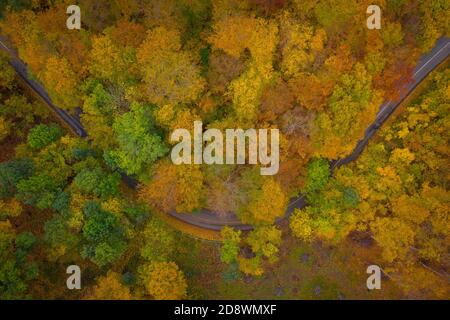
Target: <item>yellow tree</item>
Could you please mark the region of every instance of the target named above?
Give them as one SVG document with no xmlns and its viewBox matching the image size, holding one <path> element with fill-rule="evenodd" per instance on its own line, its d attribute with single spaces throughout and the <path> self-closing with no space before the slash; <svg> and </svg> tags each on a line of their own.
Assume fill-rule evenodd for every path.
<svg viewBox="0 0 450 320">
<path fill-rule="evenodd" d="M 51 57 L 46 62 L 44 70 L 40 73 L 38 77 L 44 84 L 55 104 L 61 107 L 69 110 L 79 106 L 80 102 L 80 94 L 77 88 L 79 80 L 77 75 L 73 71 L 67 60 L 65 58 Z"/>
<path fill-rule="evenodd" d="M 330 159 L 336 159 L 349 154 L 354 148 L 359 140 L 363 138 L 366 129 L 374 120 L 382 100 L 381 93 L 372 89 L 372 78 L 363 65 L 357 63 L 350 74 L 346 74 L 342 76 L 339 82 L 334 88 L 332 93 L 328 101 L 329 107 L 326 112 L 319 113 L 315 120 L 315 126 L 312 131 L 312 138 L 314 147 L 316 147 L 316 155 Z"/>
<path fill-rule="evenodd" d="M 269 82 L 273 75 L 273 67 L 272 62 L 278 40 L 278 26 L 273 22 L 258 18 L 238 16 L 232 16 L 217 22 L 214 26 L 214 33 L 210 36 L 208 40 L 215 49 L 220 49 L 234 58 L 238 58 L 244 53 L 245 49 L 250 50 L 251 58 L 248 69 L 238 78 L 231 82 L 229 89 L 232 96 L 232 100 L 238 119 L 244 122 L 251 122 L 255 120 L 258 110 L 261 94 L 265 84 Z"/>
<path fill-rule="evenodd" d="M 140 277 L 143 284 L 149 294 L 157 300 L 174 300 L 186 298 L 187 292 L 187 285 L 185 277 L 183 273 L 174 262 L 157 262 L 144 265 L 140 269 Z"/>
<path fill-rule="evenodd" d="M 147 37 L 138 50 L 137 57 L 144 83 L 143 87 L 146 99 L 150 102 L 160 105 L 171 104 L 176 104 L 182 102 L 191 102 L 197 99 L 204 88 L 205 82 L 200 76 L 199 69 L 188 52 L 182 50 L 179 31 L 169 30 L 163 27 L 157 27 L 148 32 Z"/>
<path fill-rule="evenodd" d="M 92 75 L 97 78 L 111 81 L 114 83 L 118 83 L 122 84 L 128 75 L 134 71 L 133 64 L 133 59 L 126 56 L 127 52 L 123 49 L 119 48 L 117 44 L 113 41 L 109 35 L 100 35 L 102 36 L 97 36 L 92 39 L 92 48 L 90 52 L 89 65 L 89 70 Z"/>
<path fill-rule="evenodd" d="M 238 213 L 243 222 L 255 224 L 271 224 L 275 222 L 275 219 L 284 215 L 287 203 L 287 198 L 280 186 L 272 177 L 268 178 L 264 178 L 262 182 L 256 182 L 258 186 L 252 186 L 247 194 L 248 199 L 240 206 Z M 251 183 L 252 179 L 246 182 Z"/>
<path fill-rule="evenodd" d="M 139 195 L 140 199 L 146 202 L 154 208 L 165 211 L 177 210 L 179 212 L 190 212 L 201 207 L 203 195 L 203 174 L 198 165 L 181 165 L 177 166 L 164 160 L 156 165 L 154 179 L 149 183 L 140 187 Z"/>
<path fill-rule="evenodd" d="M 9 135 L 10 131 L 10 124 L 2 117 L 0 117 L 0 142 L 3 140 Z"/>
<path fill-rule="evenodd" d="M 131 300 L 132 296 L 129 288 L 122 283 L 120 278 L 120 274 L 112 271 L 109 271 L 106 276 L 98 277 L 96 285 L 92 289 L 90 294 L 87 295 L 86 299 L 99 300 Z"/>
</svg>

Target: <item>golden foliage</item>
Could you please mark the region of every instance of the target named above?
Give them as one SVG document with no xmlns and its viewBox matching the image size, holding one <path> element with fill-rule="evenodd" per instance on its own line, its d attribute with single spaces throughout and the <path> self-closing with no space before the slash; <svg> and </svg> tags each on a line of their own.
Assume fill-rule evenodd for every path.
<svg viewBox="0 0 450 320">
<path fill-rule="evenodd" d="M 187 285 L 185 277 L 183 273 L 174 262 L 158 262 L 144 265 L 140 272 L 140 276 L 147 291 L 151 295 L 157 300 L 176 300 L 186 298 L 187 290 Z"/>
<path fill-rule="evenodd" d="M 145 93 L 148 101 L 159 105 L 171 104 L 175 104 L 183 102 L 187 103 L 197 99 L 204 88 L 206 82 L 199 76 L 199 69 L 195 64 L 191 56 L 188 52 L 181 50 L 180 35 L 178 31 L 167 29 L 163 27 L 158 27 L 148 32 L 147 37 L 138 50 L 137 54 L 137 58 L 145 84 Z"/>
<path fill-rule="evenodd" d="M 85 298 L 93 300 L 131 300 L 132 296 L 129 288 L 122 284 L 120 277 L 120 274 L 112 271 L 108 271 L 107 275 L 102 277 L 98 277 L 96 285 L 92 288 L 92 292 Z"/>
</svg>

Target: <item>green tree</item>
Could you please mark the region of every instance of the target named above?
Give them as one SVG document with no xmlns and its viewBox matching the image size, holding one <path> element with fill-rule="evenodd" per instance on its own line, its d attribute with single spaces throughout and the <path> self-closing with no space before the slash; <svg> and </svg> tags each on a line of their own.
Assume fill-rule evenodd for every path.
<svg viewBox="0 0 450 320">
<path fill-rule="evenodd" d="M 161 137 L 158 133 L 154 125 L 152 118 L 152 107 L 148 105 L 141 105 L 136 103 L 132 105 L 131 111 L 124 114 L 116 119 L 113 127 L 118 143 L 118 148 L 110 151 L 109 155 L 118 166 L 129 174 L 136 174 L 141 173 L 145 166 L 152 164 L 159 158 L 165 155 L 168 151 Z"/>
<path fill-rule="evenodd" d="M 147 224 L 144 230 L 143 234 L 143 238 L 144 244 L 140 251 L 143 258 L 149 261 L 156 262 L 169 261 L 172 256 L 176 242 L 175 235 L 168 225 L 156 217 L 153 217 Z"/>
<path fill-rule="evenodd" d="M 93 194 L 103 199 L 106 199 L 117 195 L 120 182 L 120 175 L 117 173 L 110 174 L 106 174 L 102 169 L 98 168 L 91 169 L 89 168 L 85 168 L 78 173 L 74 179 L 74 184 L 83 192 L 87 194 Z"/>
<path fill-rule="evenodd" d="M 251 247 L 253 252 L 258 256 L 264 257 L 268 259 L 272 263 L 276 261 L 278 257 L 277 258 L 278 248 L 281 243 L 281 230 L 277 229 L 276 226 L 261 226 L 263 227 L 258 227 L 248 234 L 246 241 Z"/>
<path fill-rule="evenodd" d="M 308 165 L 308 168 L 306 181 L 304 191 L 308 194 L 318 191 L 322 190 L 326 185 L 328 181 L 330 174 L 330 169 L 329 162 L 325 159 L 320 158 L 312 160 Z"/>
<path fill-rule="evenodd" d="M 34 205 L 41 209 L 50 208 L 58 193 L 61 189 L 61 186 L 51 177 L 45 174 L 38 174 L 26 179 L 20 181 L 17 185 L 17 197 L 21 200 L 30 205 Z"/>
<path fill-rule="evenodd" d="M 237 230 L 233 230 L 233 229 L 227 226 L 221 230 L 221 234 L 223 242 L 220 252 L 221 261 L 229 264 L 236 261 L 240 249 L 241 235 L 241 231 Z"/>
<path fill-rule="evenodd" d="M 17 159 L 6 162 L 0 163 L 0 198 L 7 198 L 12 196 L 16 193 L 17 189 L 17 185 L 21 180 L 29 178 L 33 174 L 34 170 L 34 165 L 32 161 L 26 158 Z"/>
<path fill-rule="evenodd" d="M 16 233 L 9 221 L 0 221 L 0 259 L 2 263 L 0 265 L 0 299 L 4 300 L 9 299 L 18 299 L 31 298 L 27 293 L 28 286 L 27 282 L 37 277 L 38 271 L 36 263 L 28 261 L 29 253 L 35 242 L 35 237 L 29 233 L 25 233 L 19 234 L 16 238 Z"/>
<path fill-rule="evenodd" d="M 85 239 L 86 243 L 83 248 L 82 253 L 83 256 L 88 258 L 101 267 L 106 265 L 114 261 L 122 255 L 126 247 L 125 237 L 124 239 L 123 229 L 120 225 L 116 216 L 109 212 L 102 210 L 98 203 L 91 201 L 86 204 L 83 209 L 85 220 L 82 230 L 83 238 Z"/>
<path fill-rule="evenodd" d="M 47 125 L 43 124 L 39 124 L 30 130 L 28 135 L 27 142 L 30 147 L 34 149 L 41 149 L 45 147 L 58 140 L 64 134 L 59 126 L 55 124 Z"/>
</svg>

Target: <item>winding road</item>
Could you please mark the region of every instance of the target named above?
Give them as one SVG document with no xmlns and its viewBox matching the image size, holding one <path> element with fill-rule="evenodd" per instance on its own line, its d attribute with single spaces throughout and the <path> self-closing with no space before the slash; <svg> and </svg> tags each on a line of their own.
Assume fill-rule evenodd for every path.
<svg viewBox="0 0 450 320">
<path fill-rule="evenodd" d="M 397 108 L 414 90 L 426 77 L 430 73 L 448 58 L 450 54 L 450 38 L 444 37 L 437 41 L 435 47 L 427 54 L 422 57 L 415 69 L 413 80 L 404 91 L 398 100 L 386 102 L 380 106 L 380 110 L 374 122 L 366 129 L 364 138 L 360 140 L 351 154 L 344 158 L 330 162 L 331 173 L 337 168 L 357 159 L 367 145 L 369 141 L 381 126 Z M 26 83 L 29 87 L 43 99 L 48 106 L 62 121 L 68 125 L 75 134 L 81 137 L 87 137 L 88 134 L 80 122 L 78 117 L 74 117 L 62 109 L 54 105 L 46 91 L 42 86 L 30 77 L 27 66 L 20 60 L 14 50 L 10 49 L 5 38 L 0 36 L 0 49 L 8 53 L 11 57 L 10 63 L 17 73 Z M 215 231 L 219 231 L 225 226 L 230 226 L 243 231 L 251 230 L 253 227 L 250 225 L 243 224 L 235 214 L 228 215 L 224 217 L 218 215 L 208 210 L 200 210 L 199 212 L 187 214 L 174 212 L 170 212 L 169 215 L 185 223 L 202 228 Z M 296 208 L 303 208 L 306 204 L 303 194 L 298 196 L 290 199 L 285 215 L 277 220 L 277 223 L 289 217 Z M 127 175 L 122 175 L 124 182 L 133 188 L 137 188 L 137 181 Z"/>
</svg>

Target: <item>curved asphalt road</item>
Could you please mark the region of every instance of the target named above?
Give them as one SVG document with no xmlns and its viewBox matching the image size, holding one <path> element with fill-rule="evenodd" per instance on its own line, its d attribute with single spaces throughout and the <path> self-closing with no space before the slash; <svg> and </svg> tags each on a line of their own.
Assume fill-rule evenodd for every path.
<svg viewBox="0 0 450 320">
<path fill-rule="evenodd" d="M 371 138 L 401 103 L 424 79 L 433 70 L 447 59 L 450 54 L 450 38 L 444 37 L 438 40 L 434 48 L 420 59 L 413 76 L 413 82 L 409 84 L 406 89 L 398 100 L 385 102 L 381 107 L 374 122 L 367 128 L 363 139 L 359 141 L 352 153 L 348 156 L 338 160 L 332 161 L 330 165 L 332 174 L 335 169 L 357 159 Z M 80 137 L 87 137 L 87 133 L 81 124 L 78 117 L 73 116 L 53 104 L 45 89 L 38 83 L 30 78 L 25 64 L 20 60 L 15 52 L 8 47 L 4 38 L 0 36 L 0 49 L 11 55 L 10 63 L 17 73 L 46 103 L 57 115 L 64 122 Z M 230 226 L 243 231 L 252 230 L 252 226 L 241 223 L 237 216 L 234 214 L 221 217 L 208 210 L 202 210 L 196 213 L 186 214 L 174 212 L 169 213 L 171 216 L 191 225 L 216 231 L 220 231 L 225 226 Z M 296 208 L 303 208 L 306 204 L 303 194 L 291 199 L 289 203 L 284 217 L 277 219 L 277 223 L 289 217 Z M 137 180 L 123 174 L 123 181 L 133 188 L 137 188 Z"/>
</svg>

